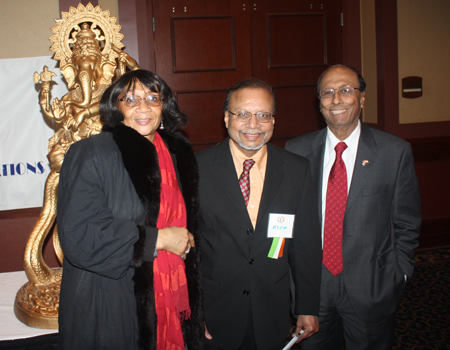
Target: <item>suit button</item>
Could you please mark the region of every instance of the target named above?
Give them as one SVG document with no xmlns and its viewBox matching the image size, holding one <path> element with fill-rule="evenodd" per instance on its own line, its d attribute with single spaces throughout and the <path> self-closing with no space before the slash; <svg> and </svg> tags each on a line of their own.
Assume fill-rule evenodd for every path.
<svg viewBox="0 0 450 350">
<path fill-rule="evenodd" d="M 254 259 L 250 259 L 249 261 L 249 265 L 250 263 L 251 265 L 255 263 Z"/>
<path fill-rule="evenodd" d="M 246 233 L 248 234 L 246 235 L 252 235 L 253 234 L 253 230 L 251 229 L 247 229 Z"/>
<path fill-rule="evenodd" d="M 243 294 L 247 296 L 248 294 L 249 296 L 249 291 L 248 290 L 244 290 L 243 293 Z"/>
</svg>

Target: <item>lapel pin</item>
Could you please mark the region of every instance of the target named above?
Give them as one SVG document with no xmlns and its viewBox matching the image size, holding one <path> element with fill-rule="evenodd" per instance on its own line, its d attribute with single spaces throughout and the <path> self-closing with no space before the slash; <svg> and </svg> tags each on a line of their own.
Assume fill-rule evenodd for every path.
<svg viewBox="0 0 450 350">
<path fill-rule="evenodd" d="M 367 160 L 363 160 L 362 162 L 362 166 L 364 166 L 370 162 Z"/>
</svg>

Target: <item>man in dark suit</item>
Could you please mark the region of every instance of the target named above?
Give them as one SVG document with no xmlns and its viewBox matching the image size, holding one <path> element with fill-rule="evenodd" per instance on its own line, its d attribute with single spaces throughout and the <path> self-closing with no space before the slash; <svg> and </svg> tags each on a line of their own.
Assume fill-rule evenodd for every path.
<svg viewBox="0 0 450 350">
<path fill-rule="evenodd" d="M 286 149 L 309 159 L 315 186 L 315 191 L 320 203 L 317 208 L 322 221 L 323 255 L 321 298 L 319 317 L 320 331 L 313 337 L 302 343 L 302 349 L 342 349 L 344 337 L 346 350 L 379 349 L 391 349 L 394 335 L 395 313 L 398 301 L 407 281 L 413 273 L 414 254 L 421 223 L 420 199 L 411 148 L 407 142 L 393 135 L 369 127 L 358 121 L 365 101 L 365 82 L 361 75 L 351 67 L 339 65 L 328 68 L 318 80 L 319 107 L 329 127 L 317 132 L 293 139 L 286 144 Z"/>
<path fill-rule="evenodd" d="M 318 331 L 317 315 L 319 306 L 321 259 L 320 226 L 315 204 L 317 200 L 313 191 L 308 161 L 269 143 L 274 127 L 275 100 L 271 88 L 263 82 L 256 79 L 248 79 L 236 84 L 228 91 L 224 105 L 224 119 L 229 135 L 222 143 L 197 153 L 199 168 L 200 223 L 205 317 L 207 345 L 207 350 L 278 350 L 284 347 L 289 330 L 290 289 L 290 270 L 297 287 L 294 297 L 296 301 L 296 312 L 299 316 L 295 333 L 305 328 L 301 341 Z"/>
</svg>

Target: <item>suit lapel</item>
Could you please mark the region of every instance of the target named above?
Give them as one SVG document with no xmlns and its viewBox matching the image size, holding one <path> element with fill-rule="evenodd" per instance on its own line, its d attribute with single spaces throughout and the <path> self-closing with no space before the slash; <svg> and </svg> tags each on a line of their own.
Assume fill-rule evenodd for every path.
<svg viewBox="0 0 450 350">
<path fill-rule="evenodd" d="M 370 128 L 361 123 L 361 133 L 358 148 L 351 184 L 346 207 L 346 213 L 350 209 L 354 201 L 365 186 L 368 175 L 372 172 L 372 170 L 378 159 L 377 146 L 371 131 Z"/>
<path fill-rule="evenodd" d="M 376 142 L 369 128 L 361 122 L 361 132 L 356 159 L 346 209 L 346 213 L 352 205 L 355 199 L 364 187 L 366 180 L 378 158 Z M 318 133 L 311 145 L 311 153 L 306 156 L 310 161 L 313 181 L 319 201 L 319 206 L 318 208 L 320 219 L 323 220 L 322 215 L 322 190 L 323 168 L 324 155 L 327 129 L 327 127 Z M 363 161 L 370 161 L 367 163 L 363 166 Z"/>
<path fill-rule="evenodd" d="M 280 157 L 276 148 L 272 144 L 268 143 L 267 148 L 268 153 L 267 158 L 266 172 L 264 180 L 264 185 L 260 203 L 257 222 L 256 227 L 259 223 L 266 214 L 269 209 L 274 197 L 278 191 L 280 185 L 284 177 L 284 173 L 280 169 L 283 162 Z"/>
<path fill-rule="evenodd" d="M 325 144 L 327 132 L 327 127 L 318 133 L 316 137 L 313 141 L 311 145 L 311 153 L 306 157 L 310 160 L 312 180 L 315 188 L 318 200 L 318 207 L 319 217 L 322 221 L 322 190 L 323 170 L 324 154 L 325 148 Z"/>
<path fill-rule="evenodd" d="M 251 223 L 245 203 L 240 189 L 235 167 L 229 147 L 229 138 L 226 138 L 218 147 L 216 157 L 212 166 L 212 171 L 217 180 L 218 184 L 222 187 L 224 191 L 232 203 L 239 211 L 243 216 L 246 219 Z"/>
</svg>

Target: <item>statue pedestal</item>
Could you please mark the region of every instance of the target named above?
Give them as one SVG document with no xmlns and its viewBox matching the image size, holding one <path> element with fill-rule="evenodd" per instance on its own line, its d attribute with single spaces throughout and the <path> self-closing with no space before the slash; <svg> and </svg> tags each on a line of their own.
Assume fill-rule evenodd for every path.
<svg viewBox="0 0 450 350">
<path fill-rule="evenodd" d="M 45 285 L 38 285 L 27 282 L 20 288 L 16 295 L 14 306 L 14 312 L 17 318 L 23 323 L 30 327 L 45 329 L 58 329 L 59 293 L 60 295 L 60 281 Z"/>
</svg>

